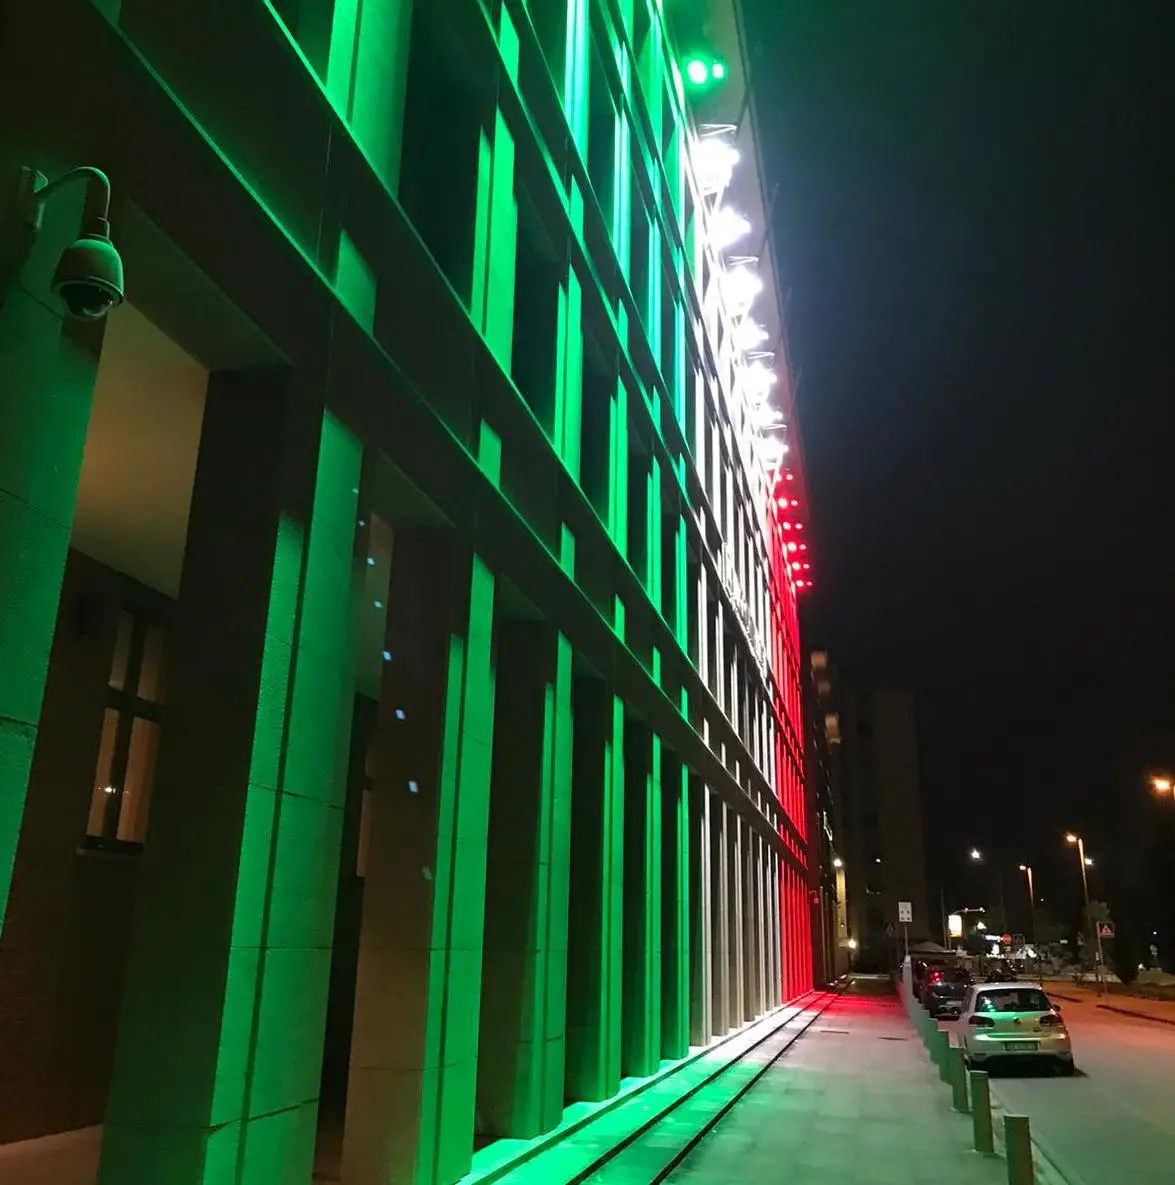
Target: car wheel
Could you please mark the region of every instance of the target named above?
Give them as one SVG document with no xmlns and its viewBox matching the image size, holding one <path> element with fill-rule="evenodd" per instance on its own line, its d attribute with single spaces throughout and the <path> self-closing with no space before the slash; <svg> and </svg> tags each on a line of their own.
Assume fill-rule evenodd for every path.
<svg viewBox="0 0 1175 1185">
<path fill-rule="evenodd" d="M 1071 1060 L 1061 1060 L 1058 1065 L 1059 1072 L 1062 1076 L 1069 1077 L 1074 1075 L 1076 1071 L 1075 1063 Z"/>
</svg>

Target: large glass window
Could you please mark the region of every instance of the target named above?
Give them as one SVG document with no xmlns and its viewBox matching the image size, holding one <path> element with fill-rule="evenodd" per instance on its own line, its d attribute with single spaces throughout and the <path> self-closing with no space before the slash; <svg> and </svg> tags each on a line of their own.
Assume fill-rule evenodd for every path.
<svg viewBox="0 0 1175 1185">
<path fill-rule="evenodd" d="M 166 688 L 167 632 L 164 626 L 136 610 L 125 609 L 120 613 L 86 834 L 88 841 L 96 846 L 141 845 L 145 840 L 155 769 L 156 754 Z"/>
</svg>

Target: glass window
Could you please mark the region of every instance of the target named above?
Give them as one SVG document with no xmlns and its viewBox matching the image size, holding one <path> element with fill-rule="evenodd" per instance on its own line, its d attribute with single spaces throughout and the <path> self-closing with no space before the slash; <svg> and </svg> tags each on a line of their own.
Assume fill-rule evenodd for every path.
<svg viewBox="0 0 1175 1185">
<path fill-rule="evenodd" d="M 1046 995 L 1038 989 L 1023 988 L 981 992 L 976 1002 L 976 1012 L 1025 1013 L 1047 1012 L 1051 1010 L 1051 1005 Z"/>
<path fill-rule="evenodd" d="M 166 680 L 168 630 L 135 608 L 120 612 L 112 656 L 107 705 L 104 715 L 86 831 L 88 841 L 95 846 L 142 845 L 146 835 Z"/>
</svg>

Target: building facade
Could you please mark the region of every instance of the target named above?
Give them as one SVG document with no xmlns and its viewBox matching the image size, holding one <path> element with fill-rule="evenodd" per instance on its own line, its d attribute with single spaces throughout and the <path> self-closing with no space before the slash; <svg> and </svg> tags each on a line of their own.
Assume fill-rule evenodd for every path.
<svg viewBox="0 0 1175 1185">
<path fill-rule="evenodd" d="M 913 694 L 904 691 L 879 687 L 829 664 L 825 670 L 830 705 L 836 708 L 835 777 L 840 790 L 843 839 L 839 853 L 845 873 L 845 904 L 854 965 L 864 969 L 888 969 L 897 963 L 907 931 L 910 941 L 937 938 L 940 929 L 937 914 L 932 915 L 928 896 L 920 789 L 917 726 Z M 911 905 L 912 922 L 904 926 L 898 905 L 903 901 Z"/>
<path fill-rule="evenodd" d="M 500 1142 L 549 1133 L 570 1103 L 602 1100 L 811 987 L 816 835 L 806 786 L 796 599 L 808 584 L 803 474 L 787 453 L 791 392 L 739 14 L 728 0 L 668 6 L 646 1 L 402 0 L 47 0 L 35 6 L 1 0 L 0 56 L 0 1143 L 94 1128 L 101 1185 L 408 1181 L 449 1185 Z M 51 293 L 61 251 L 103 212 L 125 268 L 126 303 L 100 320 L 65 316 Z M 84 165 L 110 178 L 85 174 L 41 202 L 37 187 Z"/>
<path fill-rule="evenodd" d="M 849 932 L 845 859 L 846 838 L 840 752 L 841 737 L 834 685 L 836 672 L 824 651 L 810 654 L 805 683 L 805 705 L 807 748 L 806 776 L 814 804 L 813 822 L 818 834 L 813 850 L 818 876 L 819 923 L 814 929 L 815 972 L 817 981 L 827 984 L 837 981 L 850 970 L 857 940 Z"/>
</svg>

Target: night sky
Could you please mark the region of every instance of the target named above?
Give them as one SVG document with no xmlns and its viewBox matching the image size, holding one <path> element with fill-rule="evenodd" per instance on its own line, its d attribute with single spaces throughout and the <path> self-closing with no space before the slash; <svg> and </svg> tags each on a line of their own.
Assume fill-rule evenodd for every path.
<svg viewBox="0 0 1175 1185">
<path fill-rule="evenodd" d="M 816 582 L 806 609 L 807 644 L 828 647 L 836 661 L 918 693 L 932 893 L 975 897 L 984 891 L 965 855 L 973 843 L 1013 868 L 1023 859 L 1037 866 L 1040 893 L 1064 910 L 1078 908 L 1079 868 L 1061 833 L 1078 828 L 1099 864 L 1091 887 L 1139 930 L 1159 923 L 1175 888 L 1142 875 L 1147 859 L 1175 866 L 1175 809 L 1149 802 L 1147 767 L 1175 767 L 1175 341 L 1171 325 L 1174 114 L 1161 85 L 1175 23 L 1168 4 L 786 2 L 745 0 L 768 181 L 778 187 L 775 226 L 781 269 L 791 290 L 788 319 L 810 493 Z"/>
</svg>

